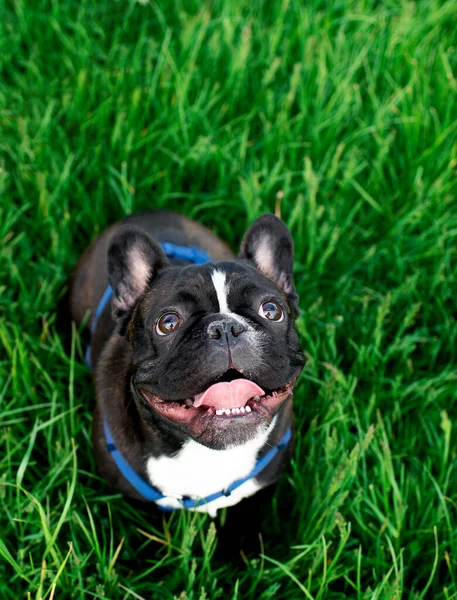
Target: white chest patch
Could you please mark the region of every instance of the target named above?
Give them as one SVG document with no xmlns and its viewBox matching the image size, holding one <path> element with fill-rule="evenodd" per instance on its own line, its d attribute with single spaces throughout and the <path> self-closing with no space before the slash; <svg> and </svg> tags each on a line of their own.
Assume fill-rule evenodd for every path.
<svg viewBox="0 0 457 600">
<path fill-rule="evenodd" d="M 188 441 L 176 455 L 172 457 L 148 458 L 146 466 L 147 473 L 151 484 L 160 489 L 164 495 L 168 497 L 158 502 L 158 504 L 180 508 L 181 504 L 177 498 L 184 496 L 189 496 L 193 498 L 204 498 L 208 495 L 222 491 L 235 481 L 249 475 L 256 463 L 258 452 L 265 444 L 275 425 L 276 417 L 267 429 L 262 431 L 253 439 L 242 445 L 220 451 L 210 449 L 192 440 Z M 236 504 L 242 499 L 255 493 L 260 487 L 254 478 L 239 486 L 230 496 L 224 496 L 208 504 L 195 508 L 201 512 L 207 512 L 214 517 L 217 509 Z"/>
</svg>

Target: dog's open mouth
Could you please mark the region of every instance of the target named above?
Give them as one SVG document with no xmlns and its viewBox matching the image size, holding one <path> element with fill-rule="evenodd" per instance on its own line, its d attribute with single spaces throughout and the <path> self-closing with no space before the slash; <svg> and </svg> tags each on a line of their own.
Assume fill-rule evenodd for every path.
<svg viewBox="0 0 457 600">
<path fill-rule="evenodd" d="M 179 401 L 170 401 L 155 395 L 144 388 L 140 388 L 144 397 L 153 408 L 165 416 L 180 420 L 184 418 L 191 419 L 198 415 L 205 415 L 223 419 L 238 417 L 252 417 L 259 413 L 270 420 L 272 412 L 276 410 L 292 392 L 294 381 L 276 390 L 264 390 L 259 385 L 245 377 L 242 372 L 230 369 L 205 390 L 192 397 Z"/>
</svg>

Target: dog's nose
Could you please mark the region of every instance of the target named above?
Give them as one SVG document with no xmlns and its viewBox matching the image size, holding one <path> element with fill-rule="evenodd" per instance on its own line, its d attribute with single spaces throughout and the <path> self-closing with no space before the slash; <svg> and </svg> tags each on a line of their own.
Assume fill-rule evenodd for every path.
<svg viewBox="0 0 457 600">
<path fill-rule="evenodd" d="M 228 341 L 232 341 L 245 331 L 245 326 L 240 322 L 234 319 L 228 318 L 225 319 L 217 320 L 210 323 L 207 328 L 208 335 L 211 339 L 218 340 L 227 338 Z"/>
</svg>

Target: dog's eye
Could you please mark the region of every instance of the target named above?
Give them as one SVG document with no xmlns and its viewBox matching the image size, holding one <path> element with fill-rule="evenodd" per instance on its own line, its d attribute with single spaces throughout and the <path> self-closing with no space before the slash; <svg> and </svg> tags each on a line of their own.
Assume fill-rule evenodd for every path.
<svg viewBox="0 0 457 600">
<path fill-rule="evenodd" d="M 182 318 L 177 313 L 171 312 L 169 313 L 164 313 L 158 320 L 156 326 L 156 330 L 159 335 L 166 335 L 173 332 L 182 324 Z"/>
<path fill-rule="evenodd" d="M 270 301 L 262 303 L 259 309 L 259 314 L 266 319 L 271 320 L 277 322 L 282 321 L 284 317 L 283 309 L 276 302 Z"/>
</svg>

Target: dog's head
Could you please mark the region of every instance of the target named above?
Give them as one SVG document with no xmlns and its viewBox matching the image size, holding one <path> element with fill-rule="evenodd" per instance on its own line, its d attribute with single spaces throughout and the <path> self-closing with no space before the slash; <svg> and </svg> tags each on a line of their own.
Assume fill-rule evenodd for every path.
<svg viewBox="0 0 457 600">
<path fill-rule="evenodd" d="M 257 435 L 262 427 L 266 427 L 290 395 L 303 364 L 303 358 L 294 324 L 298 312 L 297 297 L 292 279 L 293 257 L 293 241 L 285 225 L 275 216 L 267 214 L 256 220 L 245 234 L 238 258 L 232 261 L 184 266 L 171 266 L 159 244 L 136 227 L 120 227 L 113 237 L 108 253 L 108 267 L 110 282 L 114 292 L 112 306 L 120 331 L 128 336 L 132 351 L 132 392 L 140 409 L 155 426 L 178 430 L 210 448 L 221 449 L 242 443 Z"/>
</svg>

